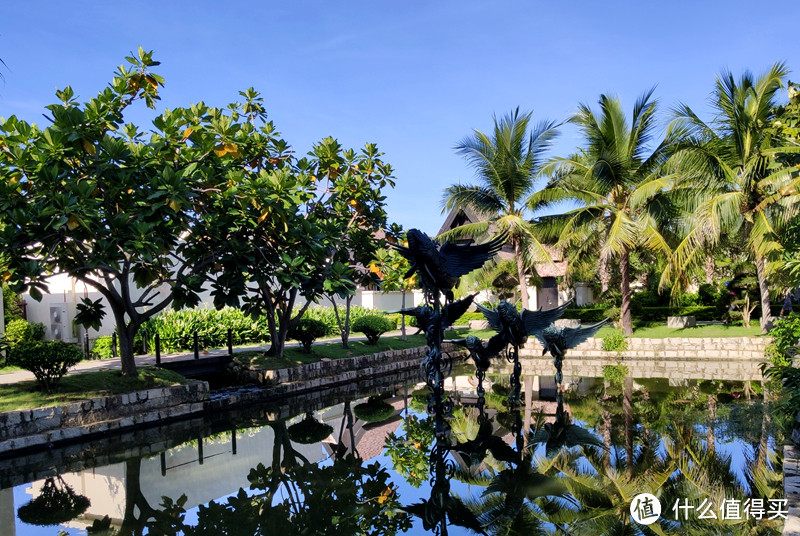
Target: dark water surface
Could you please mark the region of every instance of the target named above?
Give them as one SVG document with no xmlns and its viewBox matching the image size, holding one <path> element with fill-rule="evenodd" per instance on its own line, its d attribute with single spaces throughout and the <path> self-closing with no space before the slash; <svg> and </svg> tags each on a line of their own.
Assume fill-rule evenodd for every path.
<svg viewBox="0 0 800 536">
<path fill-rule="evenodd" d="M 438 466 L 430 466 L 436 443 L 432 418 L 427 415 L 424 387 L 415 383 L 414 374 L 378 385 L 350 386 L 272 404 L 177 423 L 13 459 L 0 460 L 0 534 L 18 536 L 86 535 L 88 525 L 107 516 L 108 530 L 92 531 L 99 535 L 168 534 L 335 534 L 343 536 L 354 534 L 474 534 L 477 528 L 492 534 L 780 534 L 782 487 L 777 435 L 758 389 L 750 393 L 742 383 L 705 381 L 670 387 L 668 380 L 641 380 L 626 394 L 622 388 L 604 388 L 602 380 L 570 378 L 567 404 L 572 426 L 554 426 L 556 409 L 543 379 L 540 393 L 529 391 L 526 404 L 514 413 L 503 405 L 506 393 L 501 377 L 488 393 L 483 408 L 476 407 L 474 379 L 465 375 L 448 380 L 454 405 L 449 446 Z M 662 518 L 654 525 L 639 525 L 628 510 L 636 494 L 656 494 L 662 503 Z M 699 519 L 704 500 L 718 519 Z M 673 510 L 676 502 L 685 506 L 678 521 Z M 757 520 L 759 500 L 763 501 L 763 515 Z M 729 519 L 720 519 L 726 507 Z"/>
</svg>

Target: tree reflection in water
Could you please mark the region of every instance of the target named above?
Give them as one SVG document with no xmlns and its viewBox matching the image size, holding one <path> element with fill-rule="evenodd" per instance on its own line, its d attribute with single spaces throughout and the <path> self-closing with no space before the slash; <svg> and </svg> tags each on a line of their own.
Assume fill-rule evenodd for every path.
<svg viewBox="0 0 800 536">
<path fill-rule="evenodd" d="M 331 465 L 323 466 L 310 463 L 294 449 L 288 437 L 285 421 L 270 424 L 274 431 L 273 463 L 268 467 L 260 464 L 249 472 L 250 491 L 241 490 L 224 503 L 213 502 L 199 507 L 196 525 L 185 523 L 185 495 L 175 501 L 165 497 L 161 510 L 155 513 L 149 534 L 196 536 L 210 534 L 223 536 L 292 534 L 383 535 L 389 536 L 409 530 L 411 524 L 407 514 L 403 511 L 388 471 L 376 463 L 366 464 L 356 453 L 337 450 L 340 454 L 333 457 Z"/>
<path fill-rule="evenodd" d="M 774 499 L 781 497 L 780 463 L 772 447 L 769 417 L 754 417 L 762 402 L 750 402 L 748 413 L 726 404 L 730 385 L 698 384 L 664 393 L 645 383 L 632 392 L 599 390 L 579 399 L 570 397 L 547 422 L 537 419 L 528 433 L 519 410 L 508 412 L 502 426 L 484 404 L 457 407 L 451 420 L 451 434 L 436 438 L 434 416 L 407 414 L 402 429 L 388 436 L 385 453 L 399 476 L 394 476 L 376 463 L 367 463 L 358 456 L 348 403 L 333 456 L 323 467 L 309 462 L 292 446 L 285 422 L 273 422 L 272 464 L 255 467 L 248 477 L 252 487 L 222 501 L 199 507 L 196 522 L 188 523 L 183 499 L 168 499 L 155 511 L 137 499 L 136 463 L 129 465 L 127 488 L 130 507 L 121 534 L 141 534 L 145 516 L 150 535 L 318 534 L 391 535 L 411 531 L 413 518 L 417 529 L 443 535 L 451 533 L 600 536 L 610 534 L 641 535 L 779 535 L 781 520 L 754 519 L 743 514 L 739 520 L 720 520 L 719 508 L 723 500 Z M 628 512 L 633 497 L 644 492 L 656 494 L 662 505 L 662 518 L 652 526 L 638 525 Z M 677 499 L 697 505 L 707 499 L 716 505 L 718 519 L 702 520 L 694 516 L 676 522 L 672 507 Z M 737 466 L 729 455 L 730 428 L 750 445 L 744 464 Z M 431 483 L 421 499 L 402 499 L 395 478 L 403 478 L 414 487 Z M 732 425 L 720 423 L 709 416 L 709 405 L 723 421 L 733 413 L 748 418 L 749 434 Z M 594 427 L 578 426 L 580 421 L 594 423 Z M 470 485 L 471 493 L 463 492 L 462 483 Z"/>
</svg>

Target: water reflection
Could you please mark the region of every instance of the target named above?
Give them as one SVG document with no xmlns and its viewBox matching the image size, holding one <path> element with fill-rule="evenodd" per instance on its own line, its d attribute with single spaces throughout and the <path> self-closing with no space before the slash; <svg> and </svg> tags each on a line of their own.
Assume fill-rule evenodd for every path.
<svg viewBox="0 0 800 536">
<path fill-rule="evenodd" d="M 447 436 L 435 436 L 435 418 L 426 414 L 425 390 L 396 390 L 381 396 L 394 410 L 380 422 L 367 422 L 354 415 L 353 408 L 369 397 L 347 398 L 327 408 L 296 407 L 296 416 L 288 418 L 266 411 L 257 426 L 244 428 L 229 420 L 201 438 L 187 437 L 162 451 L 51 478 L 92 501 L 86 511 L 62 527 L 70 534 L 86 534 L 84 527 L 108 514 L 109 535 L 278 534 L 391 534 L 436 532 L 440 534 L 780 534 L 781 519 L 766 520 L 770 501 L 781 497 L 780 461 L 775 452 L 776 437 L 761 398 L 747 401 L 740 384 L 699 382 L 676 388 L 657 381 L 629 382 L 616 388 L 584 380 L 582 396 L 567 392 L 563 406 L 537 398 L 526 380 L 525 410 L 510 410 L 504 405 L 509 385 L 493 385 L 482 402 L 470 388 L 466 377 L 447 386 L 455 405 Z M 656 494 L 663 507 L 662 518 L 652 526 L 638 525 L 628 512 L 633 497 L 644 492 Z M 713 503 L 717 519 L 676 519 L 671 507 L 677 503 L 699 505 L 704 501 Z M 751 499 L 762 499 L 765 513 L 760 520 L 742 511 L 739 519 L 721 519 L 722 504 L 758 505 Z M 25 487 L 32 501 L 43 495 L 47 478 Z M 18 534 L 55 534 L 54 530 L 21 525 Z M 26 503 L 15 496 L 17 510 Z"/>
</svg>

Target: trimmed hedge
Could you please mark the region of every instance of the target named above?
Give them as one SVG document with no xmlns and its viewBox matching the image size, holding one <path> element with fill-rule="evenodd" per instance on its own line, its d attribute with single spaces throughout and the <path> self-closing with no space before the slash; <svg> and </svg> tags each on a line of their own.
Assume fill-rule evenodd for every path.
<svg viewBox="0 0 800 536">
<path fill-rule="evenodd" d="M 395 411 L 394 407 L 384 401 L 378 396 L 369 397 L 368 402 L 359 404 L 353 407 L 353 412 L 356 417 L 363 421 L 370 423 L 376 423 L 385 421 L 394 415 Z"/>
<path fill-rule="evenodd" d="M 311 413 L 308 413 L 304 419 L 288 427 L 287 432 L 290 439 L 294 442 L 302 444 L 314 444 L 320 442 L 329 436 L 333 431 L 333 427 L 325 423 L 316 420 Z"/>
<path fill-rule="evenodd" d="M 264 317 L 255 320 L 238 309 L 228 307 L 220 310 L 201 308 L 164 312 L 150 319 L 143 327 L 147 330 L 149 348 L 154 351 L 154 334 L 159 333 L 162 351 L 188 351 L 193 349 L 193 332 L 197 331 L 200 345 L 204 348 L 225 347 L 227 343 L 227 330 L 231 328 L 233 344 L 258 343 L 269 340 L 267 321 Z"/>
<path fill-rule="evenodd" d="M 692 316 L 701 321 L 709 321 L 722 320 L 723 315 L 717 306 L 691 306 L 675 307 L 663 306 L 661 307 L 640 307 L 637 312 L 632 310 L 634 320 L 647 321 L 665 321 L 670 316 Z M 604 306 L 592 306 L 581 308 L 571 308 L 566 310 L 562 318 L 567 319 L 579 319 L 584 323 L 596 323 L 606 318 L 608 307 Z"/>
<path fill-rule="evenodd" d="M 570 308 L 565 311 L 561 318 L 566 319 L 579 319 L 584 323 L 596 323 L 606 318 L 605 313 L 609 306 L 603 305 L 598 306 L 594 306 L 578 308 Z"/>
<path fill-rule="evenodd" d="M 453 326 L 463 326 L 468 325 L 470 320 L 487 320 L 483 313 L 477 311 L 475 312 L 469 312 L 465 313 L 454 322 Z"/>
<path fill-rule="evenodd" d="M 46 332 L 44 324 L 40 323 L 31 323 L 23 319 L 19 318 L 10 321 L 5 327 L 5 338 L 8 344 L 12 347 L 22 343 L 43 340 Z"/>
<path fill-rule="evenodd" d="M 357 319 L 351 326 L 353 332 L 362 332 L 367 338 L 368 345 L 376 345 L 381 335 L 386 332 L 394 329 L 393 323 L 383 315 L 368 315 Z"/>
<path fill-rule="evenodd" d="M 340 336 L 339 330 L 333 307 L 324 306 L 311 306 L 305 312 L 302 318 L 309 318 L 323 322 L 326 327 L 326 335 L 331 336 Z M 375 315 L 377 311 L 367 309 L 360 306 L 351 306 L 350 315 L 350 320 L 351 332 L 357 331 L 353 327 L 354 322 L 360 318 L 369 315 Z M 343 322 L 344 322 L 345 307 L 340 307 L 339 313 Z"/>
<path fill-rule="evenodd" d="M 48 393 L 54 388 L 70 368 L 80 362 L 83 356 L 81 350 L 75 345 L 57 341 L 33 341 L 21 343 L 10 350 L 8 358 L 9 364 L 20 367 L 33 373 L 40 386 Z"/>
<path fill-rule="evenodd" d="M 113 350 L 112 346 L 113 340 L 112 336 L 101 336 L 96 339 L 90 353 L 90 359 L 95 360 L 113 358 Z"/>
<path fill-rule="evenodd" d="M 311 353 L 311 346 L 316 339 L 326 335 L 327 329 L 325 324 L 318 320 L 304 317 L 298 320 L 294 325 L 290 327 L 287 334 L 289 338 L 299 341 L 302 345 L 304 353 Z"/>
</svg>

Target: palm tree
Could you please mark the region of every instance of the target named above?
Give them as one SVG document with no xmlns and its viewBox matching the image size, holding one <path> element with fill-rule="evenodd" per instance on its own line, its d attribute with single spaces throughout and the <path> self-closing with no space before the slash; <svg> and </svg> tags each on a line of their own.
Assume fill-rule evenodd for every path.
<svg viewBox="0 0 800 536">
<path fill-rule="evenodd" d="M 738 81 L 726 70 L 718 77 L 711 99 L 714 117 L 709 123 L 703 122 L 687 105 L 680 105 L 676 112 L 678 126 L 686 130 L 688 138 L 675 156 L 684 173 L 686 182 L 694 182 L 697 197 L 696 208 L 691 215 L 686 236 L 675 249 L 669 268 L 662 277 L 662 287 L 677 279 L 689 268 L 702 262 L 702 254 L 707 245 L 715 246 L 723 236 L 736 234 L 743 239 L 756 268 L 762 312 L 761 329 L 765 334 L 771 325 L 767 262 L 784 248 L 778 239 L 782 228 L 799 212 L 800 177 L 791 168 L 780 164 L 777 158 L 783 153 L 798 153 L 798 146 L 782 146 L 769 130 L 775 112 L 776 96 L 788 72 L 783 63 L 775 63 L 767 73 L 757 79 L 749 72 L 745 72 Z"/>
<path fill-rule="evenodd" d="M 474 237 L 487 233 L 491 227 L 508 232 L 509 240 L 514 250 L 523 307 L 528 308 L 527 269 L 536 261 L 542 262 L 550 259 L 549 254 L 532 233 L 532 225 L 525 215 L 536 177 L 542 164 L 543 155 L 557 133 L 555 123 L 544 121 L 530 127 L 532 113 L 521 113 L 518 109 L 500 119 L 494 118 L 494 130 L 490 136 L 476 129 L 472 135 L 463 139 L 456 147 L 457 153 L 463 155 L 476 171 L 478 184 L 472 185 L 454 185 L 446 188 L 443 196 L 445 210 L 450 210 L 457 206 L 471 208 L 486 221 L 467 224 L 442 234 L 440 238 Z"/>
<path fill-rule="evenodd" d="M 621 277 L 621 318 L 624 334 L 632 334 L 631 305 L 631 253 L 636 247 L 666 256 L 672 252 L 666 235 L 660 228 L 673 217 L 672 205 L 664 194 L 672 188 L 676 175 L 664 171 L 668 154 L 676 139 L 676 131 L 668 130 L 664 138 L 650 149 L 656 128 L 655 117 L 657 102 L 651 101 L 652 89 L 639 96 L 629 124 L 617 97 L 603 95 L 599 98 L 600 114 L 596 116 L 589 106 L 582 104 L 570 121 L 579 127 L 585 139 L 585 146 L 572 156 L 554 159 L 542 171 L 553 176 L 547 187 L 531 198 L 532 208 L 554 202 L 568 200 L 579 203 L 579 207 L 557 216 L 542 218 L 538 226 L 544 236 L 558 236 L 557 247 L 575 247 L 598 250 L 602 261 L 617 259 Z"/>
</svg>

